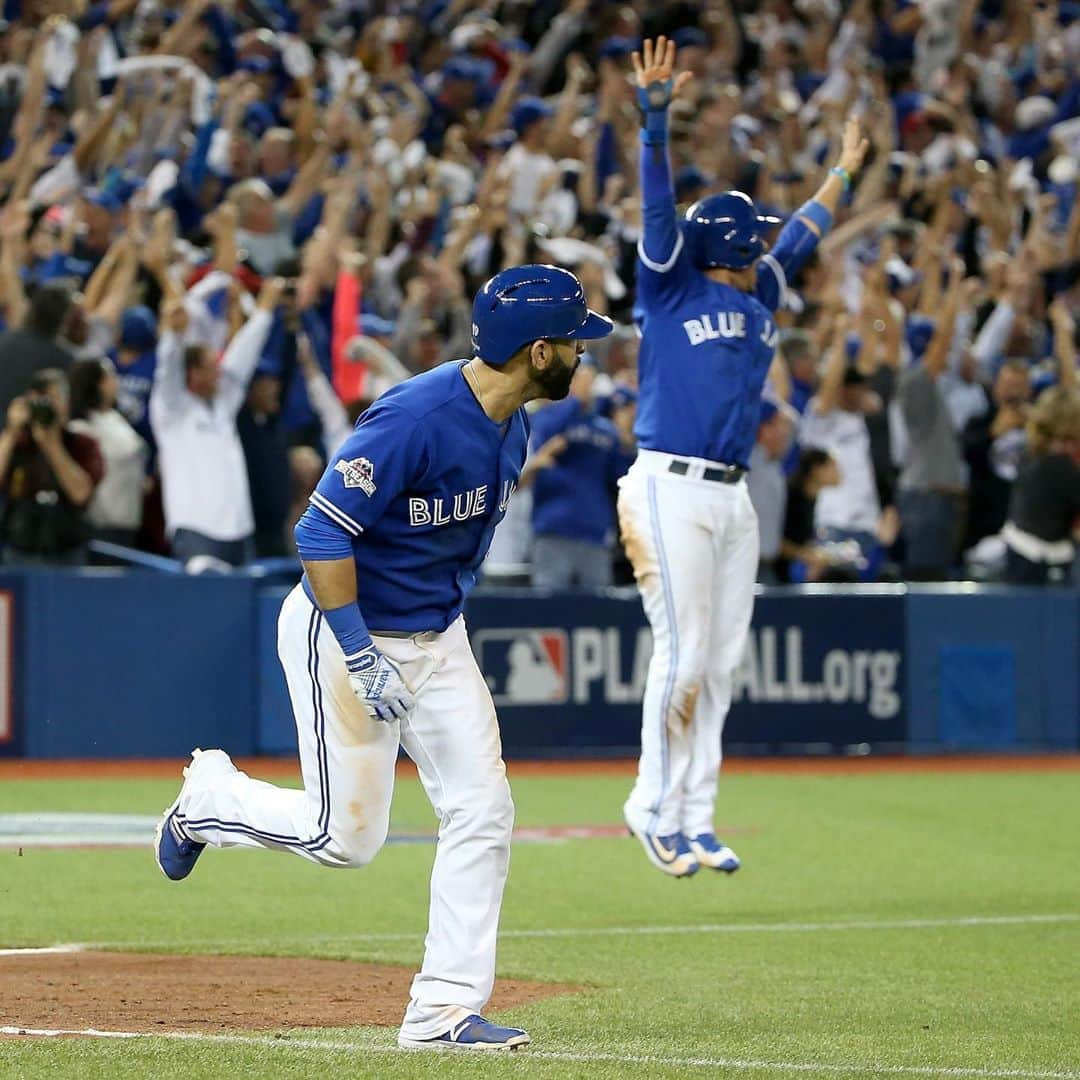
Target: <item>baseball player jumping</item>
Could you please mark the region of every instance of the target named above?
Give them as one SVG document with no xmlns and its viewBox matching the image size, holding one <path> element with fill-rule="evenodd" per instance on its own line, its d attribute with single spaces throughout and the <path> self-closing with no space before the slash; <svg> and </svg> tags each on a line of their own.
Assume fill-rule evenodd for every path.
<svg viewBox="0 0 1080 1080">
<path fill-rule="evenodd" d="M 847 122 L 838 162 L 815 195 L 787 222 L 769 253 L 761 231 L 779 220 L 759 215 L 750 197 L 737 190 L 705 197 L 677 218 L 667 147 L 667 109 L 690 75 L 674 73 L 675 44 L 661 37 L 633 55 L 642 120 L 640 168 L 644 233 L 638 247 L 636 312 L 640 333 L 637 459 L 620 484 L 618 508 L 624 543 L 633 567 L 655 640 L 643 701 L 642 749 L 637 780 L 624 808 L 625 820 L 655 867 L 678 878 L 694 874 L 702 865 L 730 873 L 739 868 L 739 859 L 713 832 L 723 724 L 730 705 L 733 673 L 742 656 L 750 622 L 758 554 L 757 520 L 743 479 L 753 445 L 762 390 L 778 338 L 772 315 L 782 300 L 787 284 L 829 228 L 837 205 L 863 161 L 868 145 L 855 121 Z"/>
<path fill-rule="evenodd" d="M 492 699 L 469 645 L 462 609 L 524 465 L 529 427 L 523 405 L 534 398 L 564 399 L 586 341 L 610 334 L 612 323 L 588 309 L 581 284 L 573 274 L 550 266 L 528 265 L 497 273 L 477 294 L 473 311 L 473 359 L 443 365 L 390 389 L 365 413 L 324 474 L 295 532 L 306 575 L 281 606 L 278 643 L 298 730 L 304 789 L 290 791 L 246 776 L 222 750 L 195 751 L 180 792 L 159 826 L 155 850 L 159 867 L 173 881 L 187 877 L 206 845 L 262 847 L 288 851 L 329 867 L 362 867 L 373 859 L 386 839 L 399 743 L 412 758 L 439 821 L 425 953 L 397 1041 L 411 1049 L 512 1049 L 530 1042 L 525 1031 L 493 1025 L 481 1015 L 494 983 L 497 929 L 514 815 Z"/>
</svg>

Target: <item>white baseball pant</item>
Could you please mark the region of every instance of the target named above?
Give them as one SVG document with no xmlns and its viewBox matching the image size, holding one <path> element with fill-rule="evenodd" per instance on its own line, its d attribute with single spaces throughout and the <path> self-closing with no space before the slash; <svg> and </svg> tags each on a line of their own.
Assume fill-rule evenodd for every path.
<svg viewBox="0 0 1080 1080">
<path fill-rule="evenodd" d="M 438 1037 L 467 1015 L 482 1012 L 493 988 L 498 920 L 508 868 L 514 809 L 501 755 L 501 741 L 492 699 L 469 645 L 464 619 L 459 617 L 445 632 L 374 638 L 376 645 L 397 663 L 417 702 L 413 715 L 401 724 L 371 720 L 353 693 L 338 642 L 299 585 L 285 599 L 278 622 L 278 643 L 298 730 L 304 790 L 283 789 L 238 772 L 216 775 L 208 786 L 185 790 L 178 812 L 182 828 L 193 839 L 219 847 L 242 846 L 282 849 L 330 867 L 362 867 L 373 859 L 386 839 L 399 742 L 417 765 L 420 779 L 440 821 L 431 883 L 430 912 L 422 969 L 415 977 L 401 1033 L 415 1040 Z"/>
<path fill-rule="evenodd" d="M 702 471 L 719 463 L 643 450 L 619 486 L 618 509 L 623 542 L 634 571 L 654 640 L 643 700 L 642 747 L 636 783 L 624 808 L 626 819 L 635 829 L 663 836 L 682 830 L 688 837 L 712 830 L 722 753 L 721 740 L 732 692 L 732 677 L 744 651 L 752 613 L 759 548 L 757 520 L 745 482 L 727 484 L 703 479 Z M 667 470 L 673 460 L 689 461 L 691 467 L 685 476 Z"/>
</svg>

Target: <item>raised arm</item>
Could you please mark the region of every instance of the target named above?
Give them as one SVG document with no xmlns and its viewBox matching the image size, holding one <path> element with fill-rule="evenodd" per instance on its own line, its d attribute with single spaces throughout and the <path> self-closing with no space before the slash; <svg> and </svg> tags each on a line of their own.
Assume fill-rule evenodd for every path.
<svg viewBox="0 0 1080 1080">
<path fill-rule="evenodd" d="M 149 404 L 149 412 L 152 429 L 157 433 L 175 417 L 183 403 L 186 387 L 183 353 L 184 349 L 183 336 L 187 328 L 188 318 L 182 299 L 172 299 L 167 302 L 164 308 L 162 323 L 164 330 L 158 344 L 154 379 Z"/>
<path fill-rule="evenodd" d="M 861 167 L 869 146 L 858 120 L 850 117 L 844 127 L 841 149 L 837 161 L 813 197 L 801 207 L 782 229 L 770 252 L 763 257 L 759 265 L 756 295 L 768 308 L 776 310 L 783 298 L 788 283 L 808 259 L 830 228 L 842 195 L 850 188 L 853 178 Z"/>
<path fill-rule="evenodd" d="M 1054 353 L 1059 367 L 1059 385 L 1065 390 L 1074 390 L 1078 384 L 1077 361 L 1077 350 L 1075 338 L 1075 320 L 1065 300 L 1059 297 L 1052 302 L 1048 311 L 1053 329 L 1054 343 Z"/>
<path fill-rule="evenodd" d="M 347 412 L 336 392 L 317 361 L 309 338 L 306 333 L 297 336 L 297 359 L 303 375 L 309 402 L 319 419 L 322 430 L 323 444 L 327 457 L 332 458 L 347 438 L 351 430 Z"/>
<path fill-rule="evenodd" d="M 105 257 L 91 276 L 84 294 L 84 310 L 88 316 L 92 316 L 104 322 L 114 329 L 119 322 L 132 287 L 136 279 L 139 266 L 138 254 L 135 244 L 129 236 L 121 235 L 110 247 Z"/>
<path fill-rule="evenodd" d="M 950 265 L 950 281 L 944 297 L 944 303 L 940 319 L 928 344 L 922 360 L 923 366 L 931 377 L 936 379 L 945 372 L 949 355 L 952 348 L 957 317 L 961 302 L 963 279 L 963 261 L 956 257 Z"/>
<path fill-rule="evenodd" d="M 287 191 L 278 199 L 278 207 L 295 217 L 311 198 L 317 193 L 326 173 L 331 157 L 331 147 L 328 140 L 323 139 L 316 146 L 307 159 L 301 166 Z"/>
<path fill-rule="evenodd" d="M 159 55 L 171 55 L 186 56 L 190 54 L 201 39 L 194 31 L 196 26 L 211 5 L 212 0 L 193 0 L 181 7 L 181 14 L 175 23 L 164 32 L 155 51 Z"/>
<path fill-rule="evenodd" d="M 643 42 L 641 54 L 634 50 L 632 58 L 638 89 L 638 102 L 641 113 L 640 191 L 642 203 L 643 233 L 637 252 L 643 265 L 656 272 L 666 272 L 677 258 L 683 244 L 676 217 L 676 206 L 668 148 L 668 107 L 692 76 L 689 72 L 674 73 L 676 50 L 674 42 L 660 36 L 654 44 L 649 38 Z"/>
<path fill-rule="evenodd" d="M 527 59 L 522 52 L 515 50 L 510 55 L 508 69 L 491 106 L 486 113 L 480 134 L 482 138 L 488 138 L 496 134 L 507 125 L 512 106 L 520 90 L 528 65 Z"/>
<path fill-rule="evenodd" d="M 20 272 L 25 260 L 30 217 L 28 205 L 24 202 L 9 202 L 0 215 L 0 304 L 3 308 L 7 325 L 12 326 L 21 324 L 29 307 Z"/>
<path fill-rule="evenodd" d="M 814 404 L 814 411 L 819 415 L 826 415 L 839 407 L 840 398 L 846 365 L 846 343 L 849 318 L 845 312 L 836 316 L 832 325 L 832 338 L 824 371 Z"/>
<path fill-rule="evenodd" d="M 236 413 L 242 404 L 250 381 L 260 358 L 271 328 L 275 311 L 279 305 L 285 282 L 283 278 L 271 278 L 264 281 L 256 310 L 233 337 L 221 360 L 222 379 L 219 394 L 231 412 Z"/>
</svg>

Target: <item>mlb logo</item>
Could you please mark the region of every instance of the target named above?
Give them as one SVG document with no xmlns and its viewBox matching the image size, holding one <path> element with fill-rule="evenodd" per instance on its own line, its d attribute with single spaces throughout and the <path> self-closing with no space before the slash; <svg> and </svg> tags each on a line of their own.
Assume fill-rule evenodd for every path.
<svg viewBox="0 0 1080 1080">
<path fill-rule="evenodd" d="M 496 705 L 532 705 L 566 703 L 569 695 L 568 663 L 569 647 L 566 631 L 556 628 L 485 629 L 476 635 L 474 642 L 479 664 L 484 674 Z"/>
</svg>

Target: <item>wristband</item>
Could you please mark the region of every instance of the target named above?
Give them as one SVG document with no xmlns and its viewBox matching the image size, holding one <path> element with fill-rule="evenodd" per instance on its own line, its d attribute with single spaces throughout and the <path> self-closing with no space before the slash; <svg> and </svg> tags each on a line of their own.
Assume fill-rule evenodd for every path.
<svg viewBox="0 0 1080 1080">
<path fill-rule="evenodd" d="M 809 200 L 798 210 L 798 216 L 804 217 L 815 225 L 822 236 L 832 227 L 833 215 L 819 202 L 815 200 Z"/>
<path fill-rule="evenodd" d="M 644 144 L 652 146 L 666 144 L 668 135 L 667 124 L 667 108 L 671 101 L 673 80 L 669 79 L 661 82 L 655 82 L 644 88 L 639 87 L 637 91 L 637 101 L 642 121 L 641 139 Z"/>
<path fill-rule="evenodd" d="M 845 193 L 849 192 L 852 184 L 852 177 L 849 171 L 840 166 L 835 166 L 830 169 L 830 174 L 839 176 L 842 180 Z"/>
<path fill-rule="evenodd" d="M 668 139 L 667 116 L 666 111 L 649 111 L 642 115 L 643 122 L 640 135 L 643 144 L 649 146 L 658 146 L 665 145 Z"/>
<path fill-rule="evenodd" d="M 323 612 L 325 619 L 347 658 L 351 658 L 373 646 L 372 639 L 356 602 Z"/>
</svg>

